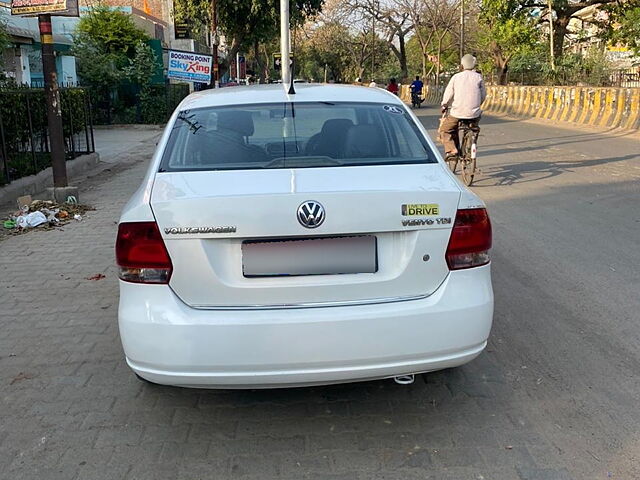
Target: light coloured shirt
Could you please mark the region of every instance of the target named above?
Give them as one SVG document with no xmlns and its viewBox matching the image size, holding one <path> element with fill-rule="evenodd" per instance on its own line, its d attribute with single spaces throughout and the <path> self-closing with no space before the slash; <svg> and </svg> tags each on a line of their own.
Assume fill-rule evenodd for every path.
<svg viewBox="0 0 640 480">
<path fill-rule="evenodd" d="M 450 80 L 445 90 L 441 106 L 450 108 L 450 115 L 455 118 L 462 119 L 471 119 L 480 117 L 482 111 L 480 107 L 486 97 L 486 89 L 481 75 L 473 70 L 465 70 L 454 75 Z"/>
</svg>

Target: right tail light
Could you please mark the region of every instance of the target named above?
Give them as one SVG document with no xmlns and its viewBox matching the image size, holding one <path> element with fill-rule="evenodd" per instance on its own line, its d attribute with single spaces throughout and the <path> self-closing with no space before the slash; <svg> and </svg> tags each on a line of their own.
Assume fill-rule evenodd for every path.
<svg viewBox="0 0 640 480">
<path fill-rule="evenodd" d="M 490 259 L 489 253 L 492 243 L 492 233 L 491 224 L 487 212 L 485 208 L 476 208 L 472 209 L 461 209 L 457 211 L 456 217 L 449 242 L 446 254 L 446 260 L 450 270 L 455 270 L 481 266 L 489 263 Z"/>
</svg>

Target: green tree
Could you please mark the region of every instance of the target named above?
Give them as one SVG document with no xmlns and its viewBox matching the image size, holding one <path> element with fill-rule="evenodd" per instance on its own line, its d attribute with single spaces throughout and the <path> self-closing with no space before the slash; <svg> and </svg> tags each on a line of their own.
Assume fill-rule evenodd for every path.
<svg viewBox="0 0 640 480">
<path fill-rule="evenodd" d="M 129 59 L 134 57 L 136 52 L 136 45 L 149 39 L 148 35 L 134 24 L 130 16 L 106 6 L 99 6 L 90 10 L 88 14 L 81 18 L 75 30 L 73 52 L 77 59 L 78 73 L 83 82 L 100 89 L 108 89 L 117 85 L 126 75 L 125 70 L 129 64 Z"/>
<path fill-rule="evenodd" d="M 553 15 L 553 55 L 556 60 L 560 59 L 563 55 L 565 38 L 569 31 L 569 25 L 571 20 L 577 12 L 587 7 L 594 6 L 601 6 L 614 3 L 626 4 L 624 0 L 524 0 L 519 0 L 522 6 L 537 14 L 548 12 L 550 4 Z M 547 13 L 540 21 L 545 22 L 549 22 L 549 16 Z"/>
<path fill-rule="evenodd" d="M 603 24 L 603 37 L 611 43 L 628 47 L 633 51 L 635 55 L 640 55 L 640 0 L 629 0 L 625 2 L 609 4 L 602 7 L 603 11 L 607 13 L 607 17 Z"/>
<path fill-rule="evenodd" d="M 106 6 L 100 5 L 91 10 L 80 19 L 75 31 L 73 52 L 77 60 L 78 75 L 84 84 L 94 89 L 100 100 L 106 104 L 106 109 L 110 114 L 113 92 L 124 80 L 129 78 L 129 72 L 130 60 L 136 56 L 136 47 L 141 43 L 149 40 L 148 35 L 134 24 L 130 16 Z"/>
<path fill-rule="evenodd" d="M 4 56 L 2 54 L 5 50 L 11 46 L 11 39 L 7 31 L 6 13 L 0 11 L 0 65 L 3 65 L 4 61 Z"/>
<path fill-rule="evenodd" d="M 136 116 L 138 122 L 147 123 L 160 123 L 163 119 L 159 119 L 165 114 L 163 108 L 160 112 L 157 107 L 158 101 L 152 96 L 151 79 L 156 69 L 158 61 L 154 52 L 145 42 L 139 41 L 135 46 L 135 52 L 133 58 L 129 58 L 129 65 L 123 69 L 123 73 L 136 87 L 136 94 L 138 101 L 136 104 Z"/>
<path fill-rule="evenodd" d="M 352 65 L 351 52 L 350 47 L 351 35 L 347 27 L 336 22 L 331 22 L 320 26 L 313 31 L 312 35 L 307 44 L 307 61 L 306 65 L 307 69 L 313 68 L 309 65 L 309 60 L 315 65 L 315 69 L 308 72 L 315 72 L 309 76 L 317 77 L 319 71 L 323 71 L 326 64 L 328 72 L 328 78 L 339 82 L 346 81 L 349 76 Z"/>
<path fill-rule="evenodd" d="M 254 47 L 256 42 L 266 42 L 278 36 L 279 28 L 279 0 L 217 0 L 217 12 L 219 32 L 226 36 L 228 44 L 227 60 L 234 57 L 243 48 L 248 49 Z M 189 22 L 194 32 L 199 33 L 207 31 L 211 21 L 211 0 L 174 0 L 174 13 L 177 22 Z M 291 23 L 299 26 L 306 18 L 319 12 L 324 0 L 290 0 Z M 224 73 L 228 67 L 228 61 L 222 60 L 220 64 L 220 74 Z"/>
<path fill-rule="evenodd" d="M 500 84 L 506 84 L 509 64 L 514 55 L 522 53 L 534 46 L 538 37 L 534 21 L 528 9 L 524 8 L 520 0 L 482 0 L 479 23 L 481 30 L 478 35 L 480 44 L 487 54 L 492 58 L 497 71 Z"/>
</svg>

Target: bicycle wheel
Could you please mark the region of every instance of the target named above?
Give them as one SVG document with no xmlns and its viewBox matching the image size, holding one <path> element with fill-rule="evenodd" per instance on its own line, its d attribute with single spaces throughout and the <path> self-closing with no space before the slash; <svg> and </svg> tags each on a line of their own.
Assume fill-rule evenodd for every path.
<svg viewBox="0 0 640 480">
<path fill-rule="evenodd" d="M 453 156 L 446 159 L 446 161 L 450 170 L 455 174 L 458 162 L 458 158 L 457 156 Z"/>
<path fill-rule="evenodd" d="M 467 128 L 464 131 L 462 146 L 463 157 L 461 161 L 461 175 L 463 182 L 466 186 L 470 186 L 473 182 L 476 170 L 476 158 L 472 158 L 471 152 L 473 140 L 473 132 Z"/>
</svg>

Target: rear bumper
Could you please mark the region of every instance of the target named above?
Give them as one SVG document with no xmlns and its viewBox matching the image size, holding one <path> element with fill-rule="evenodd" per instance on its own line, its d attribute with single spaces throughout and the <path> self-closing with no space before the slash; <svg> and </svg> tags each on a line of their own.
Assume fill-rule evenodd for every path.
<svg viewBox="0 0 640 480">
<path fill-rule="evenodd" d="M 168 286 L 120 283 L 119 327 L 127 363 L 139 375 L 155 383 L 183 386 L 213 388 L 261 388 L 311 385 L 366 380 L 435 370 L 462 365 L 477 356 L 485 347 L 492 323 L 493 301 L 489 266 L 452 272 L 435 293 L 426 299 L 392 303 L 335 307 L 265 310 L 200 310 L 184 305 Z"/>
</svg>

